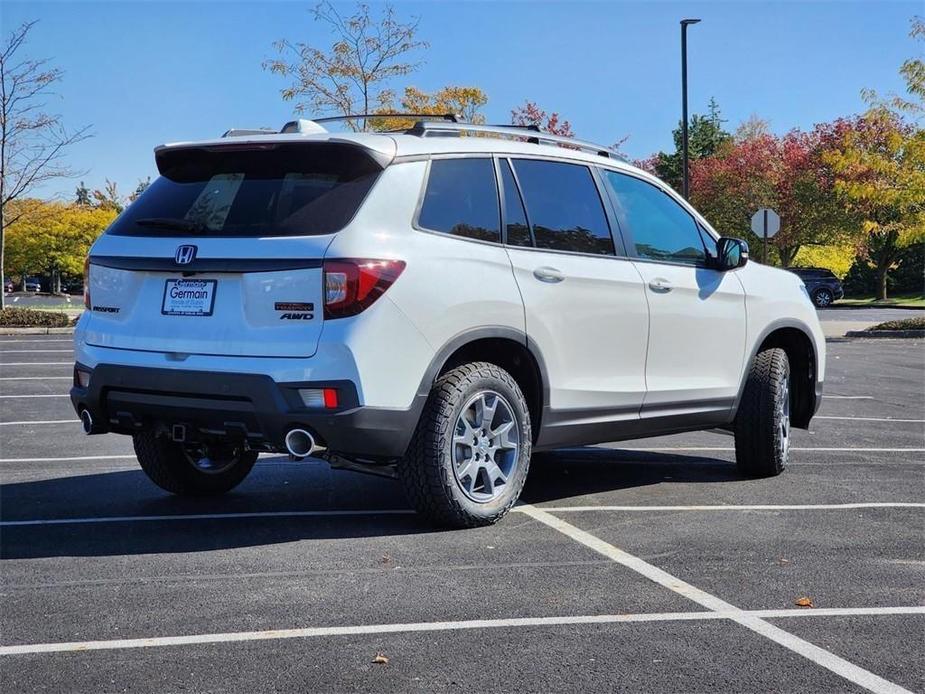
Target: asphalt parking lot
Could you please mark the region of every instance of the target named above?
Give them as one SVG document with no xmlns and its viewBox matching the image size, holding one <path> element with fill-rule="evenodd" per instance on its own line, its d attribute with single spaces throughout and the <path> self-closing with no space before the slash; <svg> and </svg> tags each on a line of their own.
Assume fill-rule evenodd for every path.
<svg viewBox="0 0 925 694">
<path fill-rule="evenodd" d="M 512 691 L 778 692 L 923 691 L 925 681 L 925 343 L 918 340 L 859 340 L 830 342 L 825 402 L 810 432 L 796 431 L 790 467 L 778 479 L 745 480 L 736 475 L 729 436 L 697 433 L 559 452 L 536 459 L 520 507 L 493 528 L 435 532 L 409 512 L 395 483 L 329 468 L 320 461 L 292 462 L 281 456 L 263 456 L 246 482 L 225 498 L 203 501 L 176 499 L 155 488 L 137 467 L 127 437 L 82 435 L 67 398 L 72 360 L 69 336 L 0 337 L 0 690 L 5 692 Z"/>
</svg>

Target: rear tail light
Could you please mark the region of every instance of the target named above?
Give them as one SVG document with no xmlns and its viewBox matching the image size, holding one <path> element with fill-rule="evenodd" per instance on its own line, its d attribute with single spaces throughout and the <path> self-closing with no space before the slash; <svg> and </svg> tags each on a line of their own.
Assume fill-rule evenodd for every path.
<svg viewBox="0 0 925 694">
<path fill-rule="evenodd" d="M 350 259 L 339 259 L 324 261 L 324 319 L 340 318 L 358 314 L 377 300 L 397 279 L 405 267 L 404 261 L 396 260 Z"/>
<path fill-rule="evenodd" d="M 85 258 L 83 279 L 84 285 L 83 283 L 84 304 L 86 309 L 91 309 L 90 282 L 90 258 L 89 255 Z"/>
</svg>

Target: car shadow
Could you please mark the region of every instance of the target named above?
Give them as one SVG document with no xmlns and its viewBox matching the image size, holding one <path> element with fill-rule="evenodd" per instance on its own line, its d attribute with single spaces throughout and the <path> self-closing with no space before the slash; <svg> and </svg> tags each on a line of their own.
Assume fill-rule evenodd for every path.
<svg viewBox="0 0 925 694">
<path fill-rule="evenodd" d="M 566 499 L 666 483 L 709 483 L 741 481 L 743 478 L 733 462 L 707 457 L 643 451 L 588 447 L 539 454 L 535 455 L 521 499 L 527 503 L 559 502 Z"/>
<path fill-rule="evenodd" d="M 447 532 L 429 525 L 410 511 L 397 481 L 334 470 L 319 462 L 296 464 L 261 462 L 243 485 L 223 497 L 195 499 L 172 496 L 156 488 L 140 470 L 122 470 L 8 483 L 0 486 L 0 560 L 203 552 L 309 540 L 366 538 Z M 591 448 L 536 455 L 521 499 L 526 503 L 538 503 L 669 482 L 714 482 L 740 480 L 733 464 L 708 458 Z M 79 518 L 82 522 L 21 524 L 16 523 Z M 113 518 L 118 520 L 93 522 L 97 518 Z"/>
</svg>

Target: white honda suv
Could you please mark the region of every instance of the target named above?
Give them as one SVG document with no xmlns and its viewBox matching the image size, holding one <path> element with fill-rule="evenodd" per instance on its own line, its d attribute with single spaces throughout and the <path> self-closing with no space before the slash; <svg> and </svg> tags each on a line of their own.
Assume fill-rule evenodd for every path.
<svg viewBox="0 0 925 694">
<path fill-rule="evenodd" d="M 280 131 L 230 131 L 221 139 L 164 145 L 154 150 L 160 177 L 99 237 L 87 259 L 86 310 L 77 326 L 73 402 L 87 433 L 131 434 L 140 465 L 155 484 L 178 495 L 209 495 L 227 492 L 246 478 L 260 451 L 320 457 L 337 467 L 398 478 L 417 510 L 443 525 L 472 526 L 495 522 L 515 503 L 524 485 L 532 452 L 703 429 L 725 429 L 734 433 L 737 465 L 748 476 L 777 475 L 787 463 L 791 426 L 806 428 L 820 404 L 825 360 L 824 339 L 806 289 L 795 275 L 749 261 L 745 242 L 718 236 L 703 217 L 667 186 L 596 145 L 519 128 L 468 125 L 450 119 L 421 121 L 401 132 L 350 134 L 329 132 L 315 121 L 290 122 Z"/>
</svg>

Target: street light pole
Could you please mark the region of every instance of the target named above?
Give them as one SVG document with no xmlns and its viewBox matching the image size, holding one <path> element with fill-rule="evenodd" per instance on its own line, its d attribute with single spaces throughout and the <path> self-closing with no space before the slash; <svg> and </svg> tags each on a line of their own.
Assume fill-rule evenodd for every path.
<svg viewBox="0 0 925 694">
<path fill-rule="evenodd" d="M 681 61 L 682 83 L 682 194 L 684 198 L 688 199 L 689 189 L 688 158 L 688 99 L 687 76 L 687 29 L 689 25 L 699 23 L 701 19 L 682 19 L 681 23 Z"/>
</svg>

